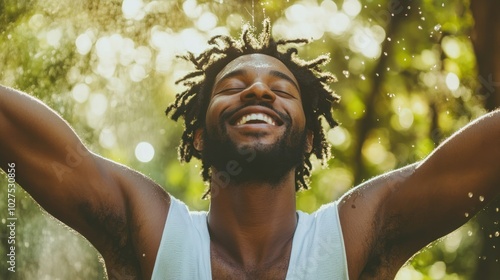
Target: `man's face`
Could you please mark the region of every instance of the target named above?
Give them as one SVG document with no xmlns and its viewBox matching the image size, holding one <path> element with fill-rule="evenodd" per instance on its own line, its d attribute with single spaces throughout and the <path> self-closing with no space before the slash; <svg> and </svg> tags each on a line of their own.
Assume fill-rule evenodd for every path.
<svg viewBox="0 0 500 280">
<path fill-rule="evenodd" d="M 305 127 L 305 119 L 298 84 L 294 76 L 282 62 L 273 57 L 261 54 L 243 55 L 229 63 L 216 77 L 206 117 L 207 131 L 208 135 L 216 139 L 226 136 L 239 146 L 246 145 L 273 145 L 285 133 L 286 127 L 284 118 L 289 118 L 292 123 L 291 129 L 295 132 L 302 132 Z"/>
<path fill-rule="evenodd" d="M 218 170 L 223 170 L 229 160 L 237 160 L 242 167 L 253 171 L 247 176 L 253 176 L 258 173 L 264 176 L 265 170 L 260 170 L 257 166 L 272 164 L 273 173 L 278 172 L 280 177 L 302 162 L 306 145 L 305 118 L 298 84 L 294 76 L 282 62 L 275 58 L 261 54 L 251 54 L 242 56 L 232 61 L 216 76 L 206 116 L 206 129 L 204 139 L 204 158 Z M 283 169 L 279 173 L 277 169 Z"/>
</svg>

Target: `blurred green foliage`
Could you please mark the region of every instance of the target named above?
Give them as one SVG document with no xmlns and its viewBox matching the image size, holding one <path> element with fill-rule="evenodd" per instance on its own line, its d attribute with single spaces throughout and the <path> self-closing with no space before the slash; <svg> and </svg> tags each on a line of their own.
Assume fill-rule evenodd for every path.
<svg viewBox="0 0 500 280">
<path fill-rule="evenodd" d="M 199 162 L 179 165 L 176 152 L 182 126 L 166 119 L 163 111 L 179 89 L 173 82 L 193 68 L 174 57 L 189 50 L 195 52 L 202 50 L 207 39 L 216 33 L 238 35 L 242 24 L 249 22 L 259 27 L 264 17 L 270 17 L 274 25 L 273 34 L 278 37 L 304 37 L 314 39 L 311 44 L 299 48 L 300 57 L 311 59 L 320 54 L 330 53 L 332 60 L 328 67 L 339 79 L 332 86 L 343 99 L 333 112 L 342 125 L 326 133 L 333 146 L 328 168 L 322 169 L 318 162 L 311 180 L 312 189 L 298 194 L 298 208 L 311 213 L 322 204 L 336 199 L 355 184 L 392 169 L 420 160 L 432 151 L 440 141 L 476 117 L 485 113 L 481 98 L 474 94 L 480 85 L 470 38 L 470 30 L 473 24 L 467 1 L 393 1 L 389 0 L 303 1 L 237 1 L 231 0 L 143 1 L 139 0 L 109 1 L 4 0 L 0 5 L 0 83 L 23 90 L 41 99 L 65 118 L 94 152 L 143 172 L 196 210 L 207 209 L 208 202 L 200 199 L 206 187 L 199 175 Z M 16 279 L 102 279 L 105 274 L 99 255 L 85 239 L 70 231 L 41 210 L 23 190 L 18 188 L 17 214 L 19 218 L 17 236 L 19 243 Z M 418 254 L 400 271 L 399 279 L 471 279 L 480 257 L 481 240 L 474 237 L 480 228 L 472 222 Z M 142 163 L 135 154 L 140 141 L 154 146 L 154 158 Z M 0 263 L 0 279 L 10 279 L 5 263 Z M 0 254 L 5 256 L 6 245 L 3 227 Z M 7 206 L 1 201 L 0 210 L 3 225 Z M 7 185 L 2 177 L 1 185 Z"/>
</svg>

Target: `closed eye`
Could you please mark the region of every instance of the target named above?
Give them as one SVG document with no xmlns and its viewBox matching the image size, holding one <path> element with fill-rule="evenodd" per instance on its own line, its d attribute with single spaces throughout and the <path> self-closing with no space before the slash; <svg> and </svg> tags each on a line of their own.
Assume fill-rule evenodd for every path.
<svg viewBox="0 0 500 280">
<path fill-rule="evenodd" d="M 245 89 L 243 88 L 226 88 L 228 89 L 224 89 L 219 91 L 215 93 L 215 95 L 220 94 L 232 94 L 240 92 Z"/>
<path fill-rule="evenodd" d="M 286 91 L 277 89 L 272 89 L 273 92 L 277 94 L 284 95 L 295 98 L 295 96 L 294 96 L 290 93 Z"/>
</svg>

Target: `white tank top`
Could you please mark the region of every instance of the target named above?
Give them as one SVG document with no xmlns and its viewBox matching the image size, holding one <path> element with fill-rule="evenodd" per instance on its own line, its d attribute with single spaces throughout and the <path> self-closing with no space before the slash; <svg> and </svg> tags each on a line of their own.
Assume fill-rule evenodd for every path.
<svg viewBox="0 0 500 280">
<path fill-rule="evenodd" d="M 312 279 L 319 280 L 323 279 L 344 280 L 348 279 L 347 263 L 337 206 L 337 201 L 323 206 L 311 215 L 298 210 L 298 223 L 293 239 L 291 254 L 286 280 Z M 210 238 L 207 225 L 207 211 L 197 212 L 189 211 L 186 205 L 173 197 L 171 197 L 171 204 L 157 255 L 152 278 L 154 280 L 212 280 L 210 257 Z"/>
</svg>

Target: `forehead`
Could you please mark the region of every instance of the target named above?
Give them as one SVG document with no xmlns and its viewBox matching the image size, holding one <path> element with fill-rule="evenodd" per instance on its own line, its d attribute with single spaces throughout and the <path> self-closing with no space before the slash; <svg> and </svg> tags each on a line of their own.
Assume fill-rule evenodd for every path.
<svg viewBox="0 0 500 280">
<path fill-rule="evenodd" d="M 261 71 L 264 73 L 271 71 L 277 71 L 281 72 L 285 74 L 293 79 L 296 84 L 297 82 L 292 72 L 279 60 L 271 56 L 263 54 L 247 54 L 249 55 L 244 55 L 237 58 L 228 63 L 218 74 L 215 79 L 217 81 L 229 73 L 242 70 L 255 71 Z"/>
</svg>

